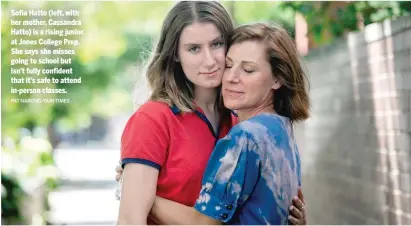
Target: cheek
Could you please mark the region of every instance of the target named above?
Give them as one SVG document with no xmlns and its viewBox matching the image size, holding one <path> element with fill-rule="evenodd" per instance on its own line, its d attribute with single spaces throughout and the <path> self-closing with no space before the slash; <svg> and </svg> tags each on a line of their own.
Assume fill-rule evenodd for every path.
<svg viewBox="0 0 411 226">
<path fill-rule="evenodd" d="M 198 65 L 199 65 L 198 60 L 196 56 L 190 56 L 186 54 L 182 54 L 180 58 L 180 63 L 184 72 L 185 72 L 187 76 L 189 76 L 194 73 L 194 74 L 197 73 Z"/>
<path fill-rule="evenodd" d="M 226 78 L 225 74 L 227 73 L 223 73 L 222 79 L 222 83 L 221 83 L 223 91 L 224 90 L 226 86 L 227 88 L 228 81 L 224 78 Z"/>
<path fill-rule="evenodd" d="M 186 53 L 181 54 L 180 57 L 180 62 L 183 66 L 192 67 L 196 65 L 199 57 L 195 55 L 188 53 L 184 52 Z"/>
<path fill-rule="evenodd" d="M 266 72 L 261 74 L 261 79 L 260 83 L 266 88 L 269 90 L 271 89 L 274 84 L 274 79 L 272 74 L 268 72 Z"/>
<path fill-rule="evenodd" d="M 216 50 L 215 56 L 216 60 L 220 65 L 224 65 L 225 68 L 225 61 L 226 57 L 225 53 L 225 49 L 218 49 L 220 50 Z"/>
<path fill-rule="evenodd" d="M 265 95 L 266 93 L 271 91 L 271 88 L 273 84 L 272 79 L 270 79 L 265 76 L 259 75 L 255 75 L 257 76 L 253 76 L 243 77 L 243 83 L 248 93 L 252 95 L 259 96 Z"/>
<path fill-rule="evenodd" d="M 232 77 L 233 76 L 232 73 L 236 73 L 235 72 L 231 70 L 236 70 L 232 68 L 225 68 L 225 63 L 223 66 L 223 72 L 221 80 L 222 80 L 222 84 L 227 86 L 231 83 Z M 240 80 L 241 82 L 241 77 Z"/>
<path fill-rule="evenodd" d="M 227 77 L 229 68 L 225 68 L 225 67 L 224 65 L 222 77 L 223 85 Z"/>
</svg>

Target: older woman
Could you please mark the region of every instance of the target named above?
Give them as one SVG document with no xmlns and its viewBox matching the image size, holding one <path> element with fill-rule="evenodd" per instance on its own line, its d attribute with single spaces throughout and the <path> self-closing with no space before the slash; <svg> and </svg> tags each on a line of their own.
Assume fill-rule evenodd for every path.
<svg viewBox="0 0 411 226">
<path fill-rule="evenodd" d="M 300 64 L 294 43 L 284 29 L 264 23 L 239 26 L 234 33 L 226 59 L 226 69 L 223 76 L 222 89 L 223 100 L 226 107 L 237 111 L 240 123 L 233 127 L 227 135 L 217 143 L 207 166 L 202 183 L 202 187 L 194 209 L 162 198 L 156 198 L 151 212 L 158 222 L 169 224 L 250 224 L 254 225 L 269 224 L 286 224 L 292 199 L 301 183 L 301 176 L 300 157 L 293 133 L 293 122 L 308 119 L 309 100 L 306 88 L 306 76 Z"/>
</svg>

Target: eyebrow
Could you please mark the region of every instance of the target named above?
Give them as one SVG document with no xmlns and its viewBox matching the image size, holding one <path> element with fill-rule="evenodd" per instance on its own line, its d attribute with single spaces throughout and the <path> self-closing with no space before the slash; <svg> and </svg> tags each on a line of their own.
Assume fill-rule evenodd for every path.
<svg viewBox="0 0 411 226">
<path fill-rule="evenodd" d="M 242 61 L 240 62 L 244 64 L 248 63 L 256 65 L 258 65 L 256 62 L 252 61 Z M 226 59 L 227 57 L 227 60 L 232 61 L 230 62 L 234 61 L 229 57 L 227 55 Z"/>
<path fill-rule="evenodd" d="M 224 37 L 220 36 L 216 38 L 211 41 L 211 43 L 213 43 L 217 41 L 223 41 L 223 38 Z M 202 44 L 194 43 L 188 43 L 183 45 L 184 46 L 198 46 Z"/>
</svg>

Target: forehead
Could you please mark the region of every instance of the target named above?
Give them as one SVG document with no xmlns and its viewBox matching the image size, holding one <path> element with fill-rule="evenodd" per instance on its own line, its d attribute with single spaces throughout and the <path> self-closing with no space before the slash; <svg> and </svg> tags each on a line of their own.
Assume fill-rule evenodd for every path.
<svg viewBox="0 0 411 226">
<path fill-rule="evenodd" d="M 218 29 L 213 23 L 209 22 L 196 22 L 184 28 L 181 34 L 180 40 L 183 44 L 186 43 L 199 43 L 197 44 L 206 43 L 212 41 L 217 38 L 221 36 L 221 32 Z"/>
<path fill-rule="evenodd" d="M 262 42 L 253 40 L 251 41 L 245 41 L 231 45 L 231 46 L 228 51 L 227 56 L 234 61 L 252 61 L 256 62 L 267 59 L 266 58 L 266 45 Z"/>
</svg>

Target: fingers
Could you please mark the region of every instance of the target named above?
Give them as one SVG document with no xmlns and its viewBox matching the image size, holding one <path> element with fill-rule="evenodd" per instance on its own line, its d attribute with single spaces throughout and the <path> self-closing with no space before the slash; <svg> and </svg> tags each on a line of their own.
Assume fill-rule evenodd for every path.
<svg viewBox="0 0 411 226">
<path fill-rule="evenodd" d="M 301 211 L 294 206 L 291 206 L 289 210 L 290 210 L 289 212 L 290 216 L 291 216 L 299 220 L 303 219 L 303 215 Z"/>
<path fill-rule="evenodd" d="M 115 177 L 115 179 L 118 183 L 120 181 L 121 177 L 121 173 L 117 173 Z"/>
<path fill-rule="evenodd" d="M 115 172 L 120 173 L 122 173 L 123 170 L 121 166 L 119 164 L 117 167 L 116 165 Z"/>
<path fill-rule="evenodd" d="M 295 218 L 295 220 L 298 221 L 294 224 L 302 225 L 306 225 L 307 223 L 306 215 L 305 206 L 302 202 L 298 197 L 294 197 L 293 200 L 293 206 L 290 207 L 290 215 L 288 216 Z"/>
<path fill-rule="evenodd" d="M 301 187 L 299 187 L 298 192 L 298 197 L 302 202 L 303 203 L 305 204 L 304 197 L 304 195 L 303 195 Z"/>
<path fill-rule="evenodd" d="M 297 219 L 292 216 L 290 214 L 288 218 L 289 224 L 294 225 L 300 225 L 300 221 L 299 223 L 298 219 Z"/>
<path fill-rule="evenodd" d="M 298 191 L 298 196 L 297 196 L 292 199 L 292 204 L 294 205 L 290 207 L 289 216 L 289 223 L 296 225 L 306 225 L 307 220 L 306 219 L 306 214 L 304 206 L 305 206 L 304 197 L 301 188 L 299 188 Z"/>
<path fill-rule="evenodd" d="M 123 170 L 121 166 L 116 166 L 115 171 L 117 173 L 115 177 L 115 179 L 118 183 L 120 181 L 122 174 L 122 172 Z"/>
<path fill-rule="evenodd" d="M 294 197 L 292 200 L 293 206 L 297 208 L 300 212 L 302 212 L 304 208 L 304 204 L 302 200 L 298 197 Z"/>
</svg>

